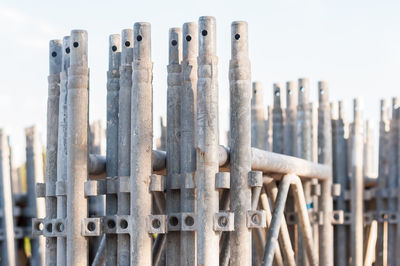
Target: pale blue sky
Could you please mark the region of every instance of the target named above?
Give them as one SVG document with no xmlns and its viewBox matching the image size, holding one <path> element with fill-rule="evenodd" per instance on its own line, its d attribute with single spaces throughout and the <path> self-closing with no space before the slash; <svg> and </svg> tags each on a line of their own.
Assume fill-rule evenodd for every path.
<svg viewBox="0 0 400 266">
<path fill-rule="evenodd" d="M 146 21 L 152 23 L 152 56 L 154 64 L 154 114 L 156 135 L 158 135 L 159 116 L 165 114 L 168 28 L 179 26 L 188 21 L 196 21 L 201 15 L 214 15 L 217 20 L 217 53 L 219 58 L 220 110 L 221 129 L 227 130 L 229 99 L 228 68 L 230 53 L 230 23 L 235 20 L 246 20 L 249 24 L 249 46 L 253 80 L 263 82 L 265 103 L 271 103 L 273 82 L 283 82 L 301 77 L 310 77 L 312 90 L 311 95 L 315 98 L 317 80 L 327 80 L 330 90 L 330 98 L 334 100 L 341 99 L 345 100 L 350 115 L 351 99 L 358 96 L 363 98 L 366 118 L 378 119 L 380 98 L 388 98 L 399 95 L 400 49 L 400 1 L 341 0 L 331 1 L 306 0 L 224 1 L 183 1 L 179 0 L 159 1 L 61 1 L 1 0 L 0 8 L 0 127 L 5 127 L 12 137 L 18 162 L 23 162 L 25 149 L 24 128 L 32 124 L 37 124 L 41 132 L 45 133 L 48 64 L 48 41 L 68 35 L 71 29 L 87 29 L 89 34 L 89 66 L 91 70 L 90 120 L 105 119 L 107 51 L 108 35 L 133 26 L 135 21 Z"/>
</svg>

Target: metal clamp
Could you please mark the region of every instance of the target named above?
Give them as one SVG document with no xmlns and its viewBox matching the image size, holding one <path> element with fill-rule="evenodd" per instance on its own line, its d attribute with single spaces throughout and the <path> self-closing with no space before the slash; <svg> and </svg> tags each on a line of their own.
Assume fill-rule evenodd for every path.
<svg viewBox="0 0 400 266">
<path fill-rule="evenodd" d="M 119 215 L 115 217 L 117 217 L 117 221 L 116 226 L 117 224 L 116 233 L 119 234 L 130 234 L 130 225 L 131 221 L 130 220 L 130 216 L 128 215 Z"/>
<path fill-rule="evenodd" d="M 165 234 L 167 230 L 166 229 L 166 215 L 149 215 L 147 221 L 146 220 L 147 224 L 148 232 L 154 234 Z"/>
<path fill-rule="evenodd" d="M 35 192 L 36 190 L 36 197 L 39 198 L 46 197 L 46 184 L 44 183 L 36 183 Z"/>
<path fill-rule="evenodd" d="M 214 217 L 213 221 L 214 231 L 234 231 L 234 213 L 232 212 L 219 212 L 215 214 Z"/>
<path fill-rule="evenodd" d="M 320 196 L 321 194 L 321 188 L 320 184 L 312 184 L 311 187 L 311 195 L 314 196 Z"/>
<path fill-rule="evenodd" d="M 246 224 L 248 228 L 265 228 L 266 226 L 266 212 L 263 210 L 249 210 L 248 212 L 247 210 L 246 220 Z"/>
<path fill-rule="evenodd" d="M 107 191 L 106 190 L 107 186 L 106 181 L 102 180 L 89 180 L 84 183 L 84 196 L 86 197 L 97 196 L 106 194 Z"/>
<path fill-rule="evenodd" d="M 167 224 L 167 230 L 170 231 L 180 231 L 181 229 L 181 214 L 179 213 L 170 213 L 169 215 L 168 213 L 167 219 L 168 223 Z"/>
<path fill-rule="evenodd" d="M 154 174 L 150 176 L 150 191 L 153 192 L 164 192 L 165 190 L 165 176 L 160 175 L 156 175 Z"/>
<path fill-rule="evenodd" d="M 228 172 L 218 172 L 217 174 L 216 172 L 215 184 L 215 188 L 218 189 L 230 189 L 230 173 Z"/>
<path fill-rule="evenodd" d="M 344 223 L 344 214 L 343 210 L 334 210 L 333 212 L 332 210 L 331 223 L 334 225 L 339 225 Z"/>
<path fill-rule="evenodd" d="M 341 195 L 341 184 L 339 183 L 334 183 L 336 184 L 332 184 L 332 188 L 331 195 L 334 197 L 340 197 Z"/>
<path fill-rule="evenodd" d="M 81 231 L 81 235 L 84 236 L 98 236 L 102 235 L 103 232 L 102 227 L 103 223 L 102 221 L 102 217 L 98 217 L 96 218 L 85 218 L 82 223 Z"/>
<path fill-rule="evenodd" d="M 262 172 L 260 171 L 250 171 L 248 174 L 248 186 L 251 187 L 262 187 L 263 185 Z"/>
<path fill-rule="evenodd" d="M 182 223 L 181 227 L 181 231 L 196 231 L 197 225 L 197 218 L 195 213 L 189 212 L 184 212 L 182 213 L 181 214 L 181 219 Z"/>
</svg>

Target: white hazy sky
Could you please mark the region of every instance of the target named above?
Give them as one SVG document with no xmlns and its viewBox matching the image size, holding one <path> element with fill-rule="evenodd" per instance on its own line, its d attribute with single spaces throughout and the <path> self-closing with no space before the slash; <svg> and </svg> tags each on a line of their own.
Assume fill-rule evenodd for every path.
<svg viewBox="0 0 400 266">
<path fill-rule="evenodd" d="M 328 82 L 331 100 L 345 99 L 349 115 L 352 97 L 361 97 L 364 103 L 365 116 L 376 121 L 379 116 L 379 99 L 399 96 L 400 48 L 400 1 L 343 0 L 329 1 L 306 0 L 254 1 L 249 0 L 199 1 L 178 0 L 160 1 L 109 1 L 1 0 L 0 5 L 0 127 L 5 127 L 11 136 L 18 163 L 24 162 L 25 143 L 24 128 L 36 123 L 41 133 L 45 134 L 48 66 L 48 40 L 61 39 L 73 29 L 86 29 L 89 34 L 89 66 L 91 70 L 90 120 L 105 119 L 107 51 L 108 35 L 121 32 L 123 28 L 132 28 L 135 21 L 146 21 L 152 24 L 152 56 L 154 64 L 154 116 L 156 136 L 159 128 L 159 116 L 165 114 L 168 28 L 179 26 L 188 21 L 197 21 L 199 16 L 211 15 L 217 18 L 217 53 L 219 57 L 220 111 L 221 130 L 227 130 L 229 99 L 228 69 L 230 53 L 230 23 L 235 20 L 246 20 L 249 24 L 249 46 L 253 80 L 260 80 L 264 85 L 264 96 L 266 104 L 272 101 L 272 83 L 308 77 L 311 83 L 311 96 L 315 98 L 317 80 L 324 80 Z"/>
</svg>

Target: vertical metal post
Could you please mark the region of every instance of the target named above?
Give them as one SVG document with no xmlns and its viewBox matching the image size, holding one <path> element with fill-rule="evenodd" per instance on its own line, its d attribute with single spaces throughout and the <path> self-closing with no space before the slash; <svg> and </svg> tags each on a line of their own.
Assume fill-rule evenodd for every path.
<svg viewBox="0 0 400 266">
<path fill-rule="evenodd" d="M 120 180 L 125 176 L 130 176 L 131 150 L 131 130 L 133 121 L 131 111 L 132 110 L 131 103 L 133 98 L 132 91 L 132 72 L 133 50 L 134 43 L 133 38 L 133 29 L 123 29 L 121 36 L 121 64 L 119 69 L 120 77 L 119 103 L 118 140 L 118 175 Z M 118 234 L 118 244 L 117 259 L 118 265 L 128 265 L 130 260 L 130 236 L 127 234 Z M 118 215 L 130 215 L 130 194 L 126 192 L 122 192 L 118 189 Z"/>
<path fill-rule="evenodd" d="M 68 90 L 67 103 L 68 107 L 67 148 L 67 226 L 67 265 L 87 265 L 88 261 L 88 246 L 86 237 L 81 235 L 81 227 L 83 219 L 87 217 L 88 211 L 87 201 L 84 195 L 84 183 L 88 177 L 88 79 L 88 75 L 87 32 L 83 30 L 71 30 L 70 44 L 71 42 L 70 66 L 68 70 Z"/>
<path fill-rule="evenodd" d="M 251 231 L 246 225 L 247 211 L 251 210 L 251 189 L 248 185 L 248 175 L 251 170 L 251 87 L 251 74 L 250 61 L 248 57 L 248 27 L 247 22 L 241 21 L 234 21 L 231 26 L 231 57 L 229 70 L 230 90 L 231 138 L 231 150 L 230 154 L 231 158 L 230 171 L 231 180 L 230 193 L 231 198 L 230 203 L 230 209 L 235 215 L 234 231 L 230 232 L 230 265 L 251 265 L 252 260 L 251 245 Z"/>
<path fill-rule="evenodd" d="M 359 102 L 356 98 L 354 101 L 354 120 L 352 136 L 352 167 L 351 190 L 351 214 L 352 218 L 351 229 L 351 246 L 352 266 L 359 266 L 363 265 L 363 200 L 364 180 L 363 173 L 363 127 L 362 114 Z"/>
<path fill-rule="evenodd" d="M 272 151 L 273 139 L 273 125 L 272 112 L 273 108 L 270 106 L 267 107 L 267 112 L 268 116 L 266 122 L 266 131 L 267 129 L 266 136 L 266 150 L 268 151 Z"/>
<path fill-rule="evenodd" d="M 67 127 L 68 119 L 67 121 L 68 111 L 67 98 L 68 92 L 67 88 L 68 80 L 68 69 L 70 65 L 70 53 L 71 49 L 69 36 L 65 36 L 63 39 L 62 56 L 62 67 L 60 75 L 60 88 L 58 122 L 57 169 L 57 175 L 56 192 L 58 187 L 65 187 L 67 179 Z M 57 254 L 56 265 L 61 266 L 66 266 L 66 237 L 57 237 Z M 65 193 L 57 193 L 57 219 L 67 219 L 67 201 Z M 66 230 L 66 224 L 63 229 Z"/>
<path fill-rule="evenodd" d="M 376 248 L 375 262 L 376 266 L 383 266 L 387 260 L 387 251 L 385 248 L 387 240 L 387 228 L 385 225 L 386 221 L 384 221 L 385 215 L 384 213 L 382 218 L 382 213 L 387 211 L 387 200 L 384 198 L 385 192 L 384 192 L 387 187 L 389 167 L 388 149 L 390 149 L 388 135 L 389 137 L 389 127 L 388 108 L 388 104 L 386 100 L 381 100 L 380 105 L 379 143 L 378 174 L 378 182 L 377 187 L 378 187 L 376 199 L 376 215 L 378 223 L 378 228 Z"/>
<path fill-rule="evenodd" d="M 55 187 L 57 179 L 57 162 L 58 130 L 59 108 L 60 84 L 60 73 L 62 69 L 62 40 L 52 40 L 49 44 L 49 71 L 48 84 L 47 117 L 47 124 L 46 167 L 45 178 L 46 186 L 49 190 L 54 187 Z M 57 239 L 53 237 L 46 239 L 46 265 L 56 265 L 57 245 Z M 57 201 L 56 196 L 46 196 L 46 219 L 53 219 L 57 217 Z"/>
<path fill-rule="evenodd" d="M 7 140 L 7 136 L 4 130 L 0 128 L 0 210 L 2 210 L 3 214 L 0 218 L 0 231 L 2 229 L 3 239 L 0 243 L 1 252 L 0 261 L 2 265 L 16 266 L 16 258 L 15 247 L 14 230 L 13 207 L 10 173 L 9 148 Z"/>
<path fill-rule="evenodd" d="M 272 136 L 273 136 L 272 147 L 272 151 L 278 153 L 283 153 L 284 151 L 284 116 L 282 106 L 282 102 L 281 85 L 277 83 L 273 83 L 273 92 L 274 100 L 272 112 L 273 127 L 273 131 Z"/>
<path fill-rule="evenodd" d="M 180 210 L 180 170 L 180 154 L 181 124 L 181 101 L 180 97 L 181 95 L 182 75 L 181 71 L 182 67 L 180 63 L 182 56 L 181 28 L 171 28 L 169 31 L 169 63 L 167 67 L 168 73 L 167 104 L 167 163 L 167 176 L 166 209 L 168 216 L 168 223 L 173 226 L 177 226 L 181 221 L 176 215 Z M 167 265 L 178 265 L 180 262 L 180 231 L 174 231 L 170 230 L 166 237 L 166 261 Z"/>
<path fill-rule="evenodd" d="M 333 265 L 333 228 L 331 220 L 332 218 L 333 205 L 332 192 L 332 177 L 321 182 L 321 195 L 319 199 L 319 206 L 323 213 L 322 218 L 322 225 L 319 226 L 319 261 L 320 265 L 327 265 L 325 266 Z M 327 84 L 322 81 L 318 83 L 319 106 L 318 109 L 318 163 L 324 164 L 332 166 L 332 134 L 330 113 L 330 109 Z"/>
<path fill-rule="evenodd" d="M 252 86 L 253 92 L 252 91 L 251 110 L 251 146 L 257 148 L 265 150 L 266 146 L 266 135 L 265 110 L 263 104 L 263 95 L 262 86 L 261 82 L 253 82 Z"/>
<path fill-rule="evenodd" d="M 392 117 L 390 122 L 389 143 L 389 150 L 387 151 L 389 155 L 389 170 L 387 187 L 392 191 L 398 186 L 398 168 L 397 164 L 398 158 L 398 135 L 399 130 L 398 123 L 399 119 L 396 111 L 399 102 L 398 98 L 392 98 Z M 390 266 L 395 265 L 396 241 L 397 227 L 395 223 L 390 223 L 389 221 L 388 226 L 388 265 Z M 391 214 L 397 211 L 397 201 L 395 197 L 392 197 L 393 194 L 389 193 L 388 202 L 388 209 Z"/>
<path fill-rule="evenodd" d="M 195 127 L 196 116 L 197 72 L 198 38 L 198 30 L 197 23 L 193 22 L 183 24 L 182 35 L 183 52 L 182 65 L 182 75 L 181 106 L 181 142 L 180 146 L 181 150 L 180 156 L 181 168 L 181 212 L 195 212 L 195 198 L 196 194 L 194 188 L 187 188 L 186 184 L 194 183 L 194 174 L 196 170 L 196 161 L 195 136 L 196 132 Z M 196 265 L 196 236 L 194 231 L 182 231 L 180 244 L 181 250 L 181 255 L 180 265 Z"/>
<path fill-rule="evenodd" d="M 364 139 L 364 145 L 363 168 L 363 172 L 365 177 L 373 177 L 375 173 L 374 172 L 374 147 L 373 138 L 374 140 L 373 131 L 373 127 L 371 121 L 367 120 L 366 122 L 365 120 Z"/>
<path fill-rule="evenodd" d="M 119 70 L 121 63 L 121 34 L 113 34 L 109 36 L 109 63 L 107 75 L 107 112 L 106 145 L 106 169 L 108 178 L 115 178 L 118 174 L 118 138 L 119 116 L 119 106 L 120 74 Z M 111 265 L 109 266 L 117 265 L 117 234 L 106 234 L 106 265 Z M 106 194 L 106 216 L 113 216 L 117 214 L 118 207 L 117 204 L 117 195 L 113 194 Z"/>
<path fill-rule="evenodd" d="M 286 83 L 286 118 L 284 130 L 284 154 L 293 156 L 295 155 L 296 131 L 296 121 L 297 111 L 298 95 L 298 91 L 293 82 L 290 81 Z"/>
<path fill-rule="evenodd" d="M 153 124 L 152 78 L 151 45 L 151 31 L 149 23 L 141 22 L 134 24 L 134 44 L 132 82 L 132 107 L 131 112 L 132 116 L 131 153 L 131 219 L 132 225 L 130 226 L 131 244 L 131 265 L 151 265 L 152 258 L 151 247 L 152 239 L 148 231 L 146 224 L 147 217 L 151 214 L 151 195 L 149 190 L 150 178 L 152 171 Z"/>
<path fill-rule="evenodd" d="M 218 265 L 219 250 L 218 246 L 219 240 L 219 234 L 213 229 L 213 220 L 214 216 L 219 210 L 219 203 L 218 192 L 215 188 L 215 180 L 216 174 L 219 170 L 218 159 L 218 91 L 217 68 L 218 59 L 216 55 L 216 21 L 214 17 L 205 16 L 199 18 L 199 45 L 198 68 L 197 107 L 197 123 L 196 127 L 197 131 L 197 168 L 196 179 L 198 227 L 197 228 L 197 264 L 202 265 Z"/>
<path fill-rule="evenodd" d="M 44 179 L 43 166 L 43 155 L 42 146 L 35 126 L 26 129 L 26 163 L 27 185 L 27 197 L 26 216 L 29 218 L 33 218 L 37 217 L 41 218 L 45 218 L 45 203 L 43 198 L 36 198 L 35 188 L 37 183 L 43 183 Z M 31 240 L 31 244 L 32 256 L 31 260 L 34 265 L 43 265 L 44 261 L 43 254 L 45 250 L 45 239 L 41 237 L 36 237 Z M 47 231 L 51 231 L 48 228 Z"/>
</svg>

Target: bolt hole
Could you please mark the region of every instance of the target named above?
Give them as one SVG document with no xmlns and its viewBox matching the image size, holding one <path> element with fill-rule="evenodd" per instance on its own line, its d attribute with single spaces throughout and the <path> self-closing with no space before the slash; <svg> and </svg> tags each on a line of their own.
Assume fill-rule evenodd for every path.
<svg viewBox="0 0 400 266">
<path fill-rule="evenodd" d="M 251 216 L 251 220 L 254 224 L 259 225 L 261 222 L 261 218 L 259 214 L 257 213 L 256 213 Z"/>
<path fill-rule="evenodd" d="M 57 52 L 53 51 L 51 55 L 53 56 L 51 57 L 56 57 L 57 56 Z"/>
<path fill-rule="evenodd" d="M 161 226 L 161 221 L 158 219 L 153 219 L 152 222 L 152 227 L 156 229 L 160 228 Z"/>
<path fill-rule="evenodd" d="M 52 223 L 48 223 L 46 226 L 46 227 L 47 232 L 51 232 L 50 233 L 54 230 L 53 229 Z"/>
<path fill-rule="evenodd" d="M 142 42 L 142 36 L 140 35 L 139 34 L 136 38 L 136 40 L 140 42 L 141 40 Z"/>
<path fill-rule="evenodd" d="M 202 36 L 207 36 L 208 33 L 207 30 L 202 30 L 201 34 L 202 32 Z"/>
<path fill-rule="evenodd" d="M 128 227 L 128 223 L 125 219 L 121 219 L 120 223 L 120 227 L 123 229 L 126 229 Z"/>
<path fill-rule="evenodd" d="M 172 46 L 176 46 L 177 45 L 177 41 L 176 40 L 172 40 L 171 43 Z"/>
<path fill-rule="evenodd" d="M 188 226 L 193 226 L 194 224 L 194 220 L 192 216 L 187 216 L 185 219 L 185 224 Z"/>
<path fill-rule="evenodd" d="M 96 226 L 94 222 L 89 222 L 87 225 L 87 229 L 91 232 L 93 232 L 96 228 Z"/>
<path fill-rule="evenodd" d="M 187 42 L 190 42 L 192 38 L 191 37 L 190 35 L 187 35 L 185 39 L 186 39 Z"/>
<path fill-rule="evenodd" d="M 66 54 L 69 54 L 70 52 L 70 48 L 68 46 L 65 50 Z"/>
<path fill-rule="evenodd" d="M 396 219 L 396 215 L 394 214 L 393 213 L 390 217 L 391 220 L 395 220 Z"/>
<path fill-rule="evenodd" d="M 169 218 L 169 221 L 170 225 L 175 226 L 177 226 L 179 223 L 179 221 L 177 217 L 175 216 L 173 216 Z"/>
<path fill-rule="evenodd" d="M 38 231 L 42 231 L 44 227 L 43 223 L 42 222 L 38 222 L 35 226 L 36 230 Z"/>
<path fill-rule="evenodd" d="M 79 45 L 79 43 L 78 42 L 74 42 L 73 45 L 73 47 L 77 48 Z"/>
<path fill-rule="evenodd" d="M 292 93 L 292 92 L 289 88 L 288 93 L 290 96 Z"/>
<path fill-rule="evenodd" d="M 339 220 L 339 215 L 338 214 L 334 214 L 334 218 L 335 220 Z"/>
<path fill-rule="evenodd" d="M 304 87 L 300 87 L 299 91 L 300 89 L 300 92 L 302 92 L 304 91 Z"/>
<path fill-rule="evenodd" d="M 112 49 L 113 52 L 117 51 L 117 48 L 114 44 L 111 49 Z"/>
<path fill-rule="evenodd" d="M 124 45 L 126 46 L 124 47 L 130 47 L 131 43 L 129 41 L 125 41 Z"/>
<path fill-rule="evenodd" d="M 218 218 L 218 225 L 221 227 L 226 227 L 228 223 L 228 220 L 226 216 L 222 216 Z"/>
<path fill-rule="evenodd" d="M 62 223 L 57 223 L 55 227 L 56 227 L 56 231 L 59 232 L 63 232 L 64 230 L 64 224 Z"/>
<path fill-rule="evenodd" d="M 241 39 L 240 38 L 240 34 L 235 34 L 234 38 L 237 40 Z"/>
<path fill-rule="evenodd" d="M 275 92 L 275 96 L 280 96 L 280 91 L 278 90 L 276 91 Z"/>
<path fill-rule="evenodd" d="M 387 215 L 385 214 L 381 214 L 381 217 L 384 219 L 388 218 L 387 217 Z"/>
<path fill-rule="evenodd" d="M 114 220 L 108 220 L 107 224 L 108 228 L 112 229 L 115 228 L 116 224 Z"/>
<path fill-rule="evenodd" d="M 324 90 L 322 88 L 320 91 L 321 96 L 322 95 L 324 94 Z"/>
</svg>

